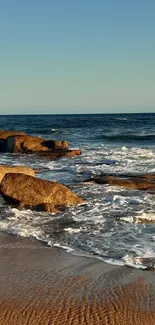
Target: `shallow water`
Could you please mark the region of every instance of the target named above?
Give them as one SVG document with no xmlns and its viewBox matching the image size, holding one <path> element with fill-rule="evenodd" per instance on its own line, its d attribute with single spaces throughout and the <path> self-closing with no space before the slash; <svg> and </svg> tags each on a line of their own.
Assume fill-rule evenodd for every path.
<svg viewBox="0 0 155 325">
<path fill-rule="evenodd" d="M 145 192 L 134 190 L 128 190 L 117 187 L 112 187 L 107 185 L 87 184 L 81 182 L 86 178 L 104 173 L 132 173 L 136 174 L 147 173 L 155 173 L 155 114 L 131 114 L 125 115 L 94 115 L 14 116 L 1 116 L 0 123 L 0 129 L 14 129 L 23 131 L 30 134 L 53 139 L 67 140 L 72 148 L 78 148 L 82 149 L 82 155 L 73 159 L 63 159 L 52 161 L 46 158 L 38 158 L 34 155 L 0 154 L 0 163 L 8 163 L 12 165 L 26 165 L 44 170 L 37 176 L 45 179 L 59 182 L 68 186 L 86 201 L 85 205 L 70 208 L 58 215 L 21 210 L 11 207 L 0 198 L 1 210 L 0 229 L 11 234 L 18 234 L 26 237 L 30 236 L 45 241 L 50 245 L 61 246 L 75 254 L 84 254 L 97 257 L 115 264 L 131 264 L 140 267 L 145 264 L 145 259 L 141 263 L 140 257 L 155 259 L 155 209 L 154 196 Z"/>
</svg>

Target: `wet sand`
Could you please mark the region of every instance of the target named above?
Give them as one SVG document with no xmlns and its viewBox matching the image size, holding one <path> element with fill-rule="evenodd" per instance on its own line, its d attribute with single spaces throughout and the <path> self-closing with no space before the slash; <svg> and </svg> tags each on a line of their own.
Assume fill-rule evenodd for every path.
<svg viewBox="0 0 155 325">
<path fill-rule="evenodd" d="M 155 272 L 139 270 L 127 267 L 121 267 L 107 264 L 97 259 L 93 259 L 84 257 L 73 256 L 58 248 L 48 248 L 43 244 L 34 240 L 15 237 L 0 233 L 0 325 L 60 325 L 64 324 L 69 325 L 84 325 L 82 324 L 95 325 L 101 324 L 110 325 L 139 325 L 155 324 Z"/>
</svg>

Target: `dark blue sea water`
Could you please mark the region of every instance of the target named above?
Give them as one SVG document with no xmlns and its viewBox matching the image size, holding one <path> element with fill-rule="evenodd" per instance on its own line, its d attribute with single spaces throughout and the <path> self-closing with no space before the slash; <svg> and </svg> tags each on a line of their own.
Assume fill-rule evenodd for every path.
<svg viewBox="0 0 155 325">
<path fill-rule="evenodd" d="M 111 263 L 124 264 L 140 264 L 139 257 L 148 257 L 155 258 L 155 203 L 154 196 L 148 193 L 135 190 L 128 190 L 117 187 L 112 187 L 107 185 L 87 184 L 81 182 L 86 178 L 104 173 L 132 173 L 136 174 L 147 173 L 155 173 L 155 114 L 110 114 L 94 115 L 36 115 L 0 116 L 0 129 L 9 130 L 19 130 L 29 134 L 55 140 L 67 140 L 71 148 L 78 148 L 82 149 L 82 155 L 76 158 L 70 159 L 63 158 L 55 161 L 43 158 L 39 158 L 34 155 L 0 154 L 0 163 L 8 163 L 12 165 L 26 165 L 44 170 L 37 176 L 42 178 L 63 183 L 68 186 L 86 201 L 86 205 L 69 208 L 64 212 L 57 215 L 15 209 L 3 202 L 2 197 L 0 202 L 1 208 L 0 230 L 13 234 L 29 237 L 31 236 L 44 241 L 51 245 L 62 247 L 75 254 L 84 254 L 90 256 L 96 256 Z"/>
</svg>

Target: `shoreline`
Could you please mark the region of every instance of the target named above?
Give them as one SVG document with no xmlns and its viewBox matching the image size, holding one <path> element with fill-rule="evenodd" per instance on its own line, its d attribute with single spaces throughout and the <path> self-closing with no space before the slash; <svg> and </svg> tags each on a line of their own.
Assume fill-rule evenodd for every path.
<svg viewBox="0 0 155 325">
<path fill-rule="evenodd" d="M 155 290 L 154 271 L 150 271 L 131 268 L 126 266 L 119 266 L 106 263 L 98 259 L 79 256 L 68 253 L 61 248 L 51 247 L 47 247 L 45 244 L 34 239 L 24 238 L 5 234 L 0 232 L 0 324 L 7 325 L 25 325 L 29 324 L 40 325 L 56 325 L 67 324 L 77 325 L 90 324 L 95 325 L 102 324 L 111 325 L 115 324 L 118 325 L 137 324 L 146 325 L 155 323 Z"/>
</svg>

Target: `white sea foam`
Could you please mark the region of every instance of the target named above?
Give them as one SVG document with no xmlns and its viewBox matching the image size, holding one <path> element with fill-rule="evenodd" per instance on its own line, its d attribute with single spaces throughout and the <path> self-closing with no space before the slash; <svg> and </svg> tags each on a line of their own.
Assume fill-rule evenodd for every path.
<svg viewBox="0 0 155 325">
<path fill-rule="evenodd" d="M 56 161 L 51 161 L 48 159 L 37 158 L 33 155 L 13 155 L 5 154 L 0 156 L 0 162 L 9 163 L 16 165 L 29 165 L 30 167 L 43 169 L 43 173 L 36 176 L 39 177 L 59 182 L 70 186 L 72 190 L 85 199 L 87 203 L 83 206 L 72 207 L 63 212 L 59 216 L 55 216 L 44 213 L 37 213 L 27 210 L 10 209 L 2 205 L 1 208 L 2 217 L 0 220 L 0 230 L 13 234 L 16 234 L 27 237 L 31 236 L 47 242 L 52 246 L 62 247 L 70 252 L 81 252 L 86 253 L 97 252 L 97 258 L 106 260 L 103 256 L 107 256 L 107 260 L 111 263 L 118 264 L 130 264 L 139 267 L 143 267 L 142 258 L 144 258 L 148 247 L 150 247 L 148 258 L 154 258 L 154 252 L 153 248 L 155 239 L 154 233 L 155 213 L 155 208 L 154 197 L 148 193 L 134 190 L 129 190 L 115 186 L 91 184 L 82 183 L 83 180 L 93 175 L 98 175 L 106 173 L 131 173 L 138 174 L 155 172 L 155 149 L 153 146 L 149 147 L 143 145 L 139 147 L 128 142 L 123 146 L 116 143 L 98 143 L 95 138 L 86 143 L 82 138 L 80 129 L 77 137 L 75 134 L 76 141 L 71 142 L 71 147 L 78 146 L 82 149 L 82 155 L 74 159 L 64 159 Z M 92 134 L 88 132 L 87 136 L 91 136 Z M 106 164 L 107 161 L 112 164 Z M 148 223 L 152 223 L 151 227 Z M 53 129 L 54 132 L 58 130 Z"/>
<path fill-rule="evenodd" d="M 145 213 L 147 212 L 143 212 L 141 213 L 143 214 L 134 216 L 122 217 L 121 220 L 123 221 L 131 223 L 144 223 L 142 222 L 146 223 L 148 222 L 148 223 L 152 222 L 155 223 L 155 212 Z"/>
<path fill-rule="evenodd" d="M 128 150 L 126 146 L 123 146 L 122 149 L 123 150 L 125 151 Z"/>
<path fill-rule="evenodd" d="M 58 243 L 56 243 L 53 245 L 52 241 L 49 241 L 48 244 L 49 246 L 53 246 L 59 248 L 61 248 L 65 250 L 69 253 L 73 253 L 74 251 L 74 249 L 67 246 L 62 245 Z"/>
<path fill-rule="evenodd" d="M 125 265 L 136 268 L 141 269 L 145 269 L 148 267 L 145 265 L 143 265 L 142 260 L 138 257 L 135 258 L 135 257 L 127 255 L 125 255 L 123 259 L 122 259 Z"/>
<path fill-rule="evenodd" d="M 131 266 L 135 268 L 140 268 L 144 269 L 149 268 L 155 269 L 155 253 L 153 249 L 150 248 L 152 247 L 145 246 L 145 248 L 143 247 L 141 254 L 141 256 L 136 256 L 128 255 L 128 254 L 123 257 L 122 259 L 125 263 L 125 265 Z"/>
<path fill-rule="evenodd" d="M 76 233 L 74 234 L 81 232 L 87 231 L 87 229 L 84 230 L 81 226 L 79 229 L 74 229 L 70 227 L 67 228 L 64 228 L 64 232 L 65 231 L 71 234 L 72 234 Z"/>
<path fill-rule="evenodd" d="M 126 118 L 122 118 L 124 117 L 120 118 L 122 117 L 118 118 L 115 119 L 117 120 L 121 120 L 119 121 L 123 120 L 122 121 L 124 120 L 125 121 L 129 120 Z"/>
<path fill-rule="evenodd" d="M 36 218 L 34 214 L 31 210 L 24 211 L 24 210 L 21 211 L 15 208 L 12 208 L 8 214 L 8 217 L 5 219 L 1 219 L 0 222 L 0 230 L 8 233 L 14 235 L 19 235 L 23 237 L 33 237 L 37 239 L 43 239 L 43 235 L 44 233 L 39 224 L 40 221 L 41 223 L 42 216 L 40 215 L 39 214 Z"/>
</svg>

